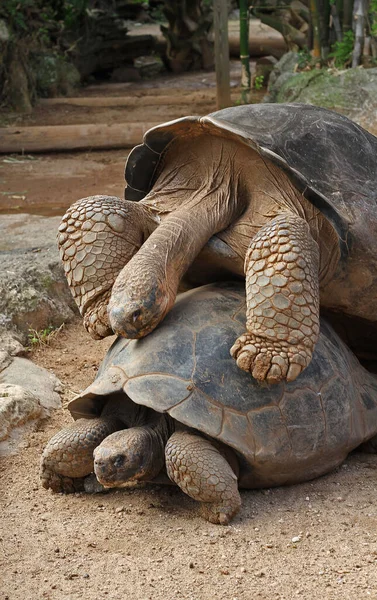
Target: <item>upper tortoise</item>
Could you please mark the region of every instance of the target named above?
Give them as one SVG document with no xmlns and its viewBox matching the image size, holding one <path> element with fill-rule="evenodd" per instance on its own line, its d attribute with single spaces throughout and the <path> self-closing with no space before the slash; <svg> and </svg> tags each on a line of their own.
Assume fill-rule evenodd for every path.
<svg viewBox="0 0 377 600">
<path fill-rule="evenodd" d="M 69 284 L 90 333 L 98 338 L 114 332 L 129 338 L 139 338 L 151 332 L 173 306 L 180 280 L 189 267 L 206 281 L 219 278 L 224 272 L 246 277 L 246 332 L 239 337 L 231 349 L 239 367 L 251 372 L 256 379 L 271 382 L 295 379 L 310 361 L 319 332 L 319 306 L 372 321 L 377 321 L 376 283 L 377 197 L 377 139 L 347 118 L 329 110 L 301 104 L 261 104 L 228 108 L 203 117 L 186 117 L 155 127 L 146 133 L 143 144 L 134 148 L 127 161 L 125 201 L 114 197 L 96 196 L 79 200 L 67 212 L 60 227 L 59 244 Z"/>
</svg>

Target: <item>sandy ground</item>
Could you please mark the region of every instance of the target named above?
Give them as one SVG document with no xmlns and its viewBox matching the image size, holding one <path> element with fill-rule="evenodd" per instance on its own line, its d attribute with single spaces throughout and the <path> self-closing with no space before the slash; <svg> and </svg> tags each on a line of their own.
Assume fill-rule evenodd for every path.
<svg viewBox="0 0 377 600">
<path fill-rule="evenodd" d="M 213 600 L 290 599 L 296 597 L 309 600 L 316 598 L 351 600 L 377 597 L 377 457 L 355 453 L 339 470 L 313 482 L 285 488 L 242 492 L 243 507 L 231 525 L 224 527 L 209 524 L 198 516 L 196 503 L 183 495 L 177 488 L 153 485 L 92 496 L 77 494 L 70 496 L 55 495 L 42 489 L 37 478 L 41 452 L 48 439 L 71 418 L 65 408 L 30 435 L 25 447 L 19 454 L 1 459 L 1 480 L 0 571 L 2 575 L 0 598 L 5 599 L 115 599 Z M 48 346 L 34 352 L 31 359 L 56 373 L 64 385 L 64 405 L 77 392 L 91 382 L 111 340 L 92 341 L 78 322 L 66 327 Z"/>
<path fill-rule="evenodd" d="M 38 477 L 40 455 L 48 439 L 70 420 L 68 410 L 62 409 L 27 438 L 25 446 L 15 455 L 2 458 L 0 464 L 0 600 L 90 600 L 134 598 L 138 600 L 201 600 L 304 599 L 377 600 L 377 457 L 354 453 L 339 470 L 313 482 L 271 490 L 242 492 L 242 509 L 231 525 L 224 527 L 209 524 L 198 517 L 196 505 L 176 488 L 152 485 L 93 496 L 78 494 L 70 496 L 55 495 L 41 488 Z M 15 162 L 0 158 L 0 208 L 2 212 L 30 212 L 38 214 L 62 214 L 66 206 L 79 197 L 95 193 L 122 194 L 125 151 L 39 156 Z M 65 403 L 92 380 L 111 340 L 94 342 L 84 331 L 79 321 L 64 328 L 51 344 L 32 353 L 31 359 L 51 370 L 63 381 Z M 43 122 L 43 115 L 33 115 L 34 122 Z"/>
</svg>

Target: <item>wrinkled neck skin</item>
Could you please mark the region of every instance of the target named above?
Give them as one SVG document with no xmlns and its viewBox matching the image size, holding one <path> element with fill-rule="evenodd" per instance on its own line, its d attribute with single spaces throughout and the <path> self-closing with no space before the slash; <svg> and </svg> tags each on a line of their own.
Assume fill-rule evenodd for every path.
<svg viewBox="0 0 377 600">
<path fill-rule="evenodd" d="M 109 319 L 114 332 L 129 338 L 140 338 L 151 332 L 165 316 L 174 303 L 181 278 L 204 246 L 213 235 L 229 226 L 246 209 L 247 195 L 243 188 L 237 154 L 243 150 L 241 145 L 231 141 L 209 136 L 199 144 L 179 145 L 171 149 L 165 157 L 155 185 L 143 202 L 159 213 L 159 205 L 173 211 L 163 217 L 162 222 L 120 273 L 114 285 L 109 305 Z"/>
</svg>

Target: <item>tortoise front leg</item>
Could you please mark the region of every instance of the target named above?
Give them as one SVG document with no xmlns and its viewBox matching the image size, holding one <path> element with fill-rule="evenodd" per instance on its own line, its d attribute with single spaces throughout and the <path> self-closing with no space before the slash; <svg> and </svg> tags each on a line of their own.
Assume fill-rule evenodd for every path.
<svg viewBox="0 0 377 600">
<path fill-rule="evenodd" d="M 115 197 L 105 196 L 92 196 L 78 201 L 71 206 L 63 218 L 59 228 L 58 241 L 61 257 L 70 289 L 84 319 L 84 326 L 95 339 L 114 334 L 108 322 L 107 308 L 113 284 L 120 271 L 136 253 L 157 225 L 151 214 L 145 206 Z"/>
<path fill-rule="evenodd" d="M 71 493 L 84 490 L 84 478 L 92 472 L 94 463 L 93 454 L 94 449 L 110 434 L 125 427 L 121 421 L 112 417 L 100 417 L 93 419 L 79 419 L 66 428 L 58 432 L 48 443 L 41 456 L 40 476 L 43 487 L 56 492 Z"/>
<path fill-rule="evenodd" d="M 165 451 L 166 467 L 169 478 L 174 482 L 188 495 L 195 500 L 201 502 L 201 515 L 209 522 L 226 525 L 239 510 L 241 505 L 241 500 L 238 488 L 237 476 L 227 460 L 212 442 L 198 435 L 185 431 L 176 431 L 169 439 L 166 445 Z M 231 454 L 236 466 L 237 461 L 234 455 Z M 232 452 L 227 448 L 228 453 Z"/>
<path fill-rule="evenodd" d="M 269 383 L 276 383 L 284 379 L 291 381 L 295 379 L 309 363 L 319 334 L 319 283 L 318 279 L 319 257 L 318 245 L 311 236 L 308 223 L 297 215 L 285 213 L 275 218 L 260 230 L 251 242 L 245 259 L 247 314 L 246 333 L 239 337 L 230 351 L 240 368 L 250 372 L 258 380 L 265 380 Z"/>
</svg>

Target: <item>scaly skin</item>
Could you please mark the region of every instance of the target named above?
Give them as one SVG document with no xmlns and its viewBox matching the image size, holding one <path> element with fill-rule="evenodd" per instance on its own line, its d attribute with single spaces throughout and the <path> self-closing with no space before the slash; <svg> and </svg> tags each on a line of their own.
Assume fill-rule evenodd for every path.
<svg viewBox="0 0 377 600">
<path fill-rule="evenodd" d="M 202 503 L 201 508 L 201 515 L 209 522 L 226 525 L 240 509 L 241 501 L 237 483 L 237 477 L 229 463 L 215 446 L 210 441 L 192 433 L 184 431 L 177 431 L 169 438 L 165 449 L 166 467 L 169 478 L 179 486 L 190 497 Z"/>
<path fill-rule="evenodd" d="M 311 236 L 308 223 L 294 214 L 282 214 L 260 229 L 252 241 L 245 259 L 247 311 L 246 333 L 239 337 L 230 352 L 241 369 L 251 372 L 254 378 L 276 384 L 283 379 L 293 381 L 309 363 L 319 334 L 319 290 L 318 275 L 319 253 L 318 246 Z"/>
<path fill-rule="evenodd" d="M 164 447 L 167 437 L 164 426 L 160 431 L 152 427 L 145 425 L 116 432 L 105 439 L 94 451 L 94 471 L 98 481 L 104 486 L 109 488 L 123 486 L 126 482 L 151 481 L 159 474 L 164 465 Z"/>
<path fill-rule="evenodd" d="M 141 247 L 145 239 L 158 224 L 151 215 L 150 211 L 142 205 L 107 196 L 95 196 L 82 199 L 72 205 L 64 216 L 59 228 L 58 241 L 61 257 L 70 289 L 84 319 L 84 326 L 95 340 L 114 334 L 108 322 L 107 308 L 112 287 L 116 278 L 123 267 Z"/>
<path fill-rule="evenodd" d="M 94 337 L 102 337 L 112 332 L 127 338 L 141 338 L 152 332 L 173 306 L 180 281 L 212 236 L 218 235 L 236 256 L 233 273 L 241 275 L 244 255 L 248 311 L 246 331 L 233 346 L 231 352 L 240 368 L 249 371 L 257 380 L 277 383 L 283 379 L 294 380 L 309 363 L 318 333 L 319 281 L 331 277 L 339 259 L 338 236 L 322 215 L 298 191 L 279 168 L 236 141 L 203 134 L 201 138 L 184 139 L 169 146 L 156 170 L 152 188 L 139 204 L 101 196 L 82 200 L 68 211 L 61 230 L 61 252 L 69 284 L 84 317 L 85 326 Z M 311 234 L 321 243 L 321 264 L 319 264 L 319 249 Z"/>
<path fill-rule="evenodd" d="M 84 478 L 93 471 L 93 451 L 104 439 L 112 433 L 124 427 L 122 421 L 112 417 L 101 417 L 94 419 L 79 419 L 66 428 L 58 432 L 48 443 L 41 457 L 40 474 L 42 486 L 55 492 L 71 493 L 84 490 Z"/>
</svg>

